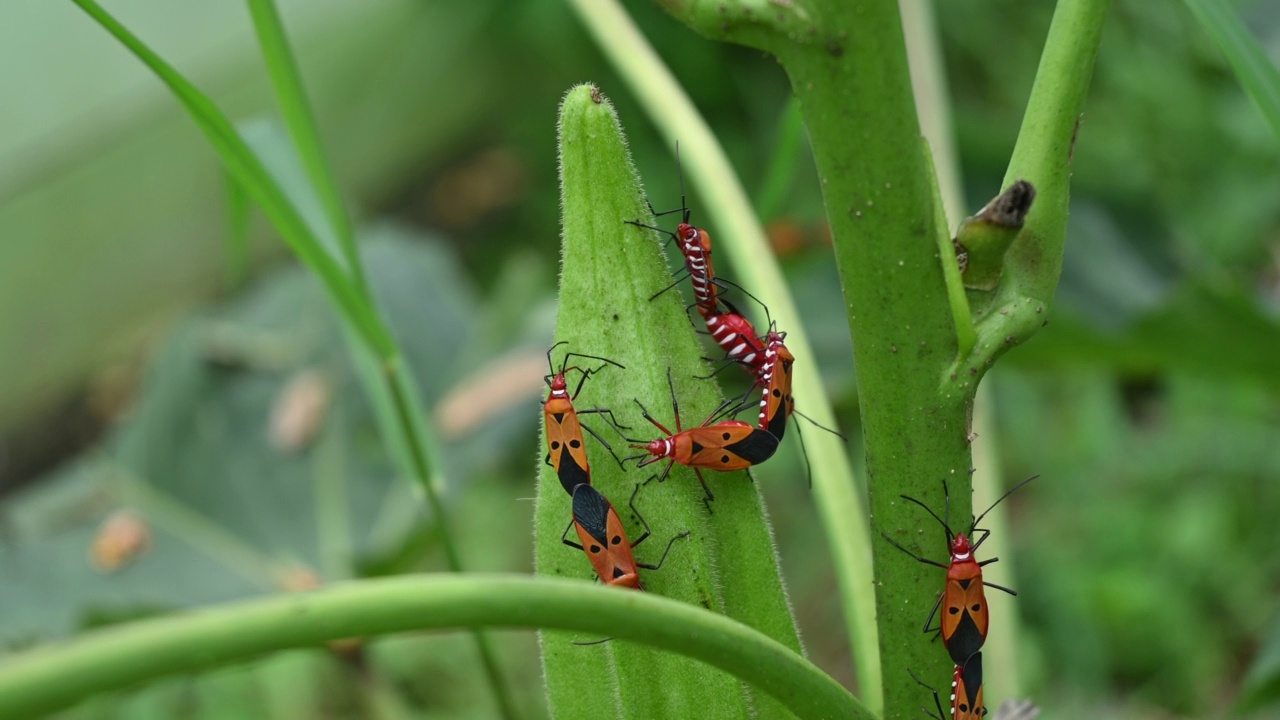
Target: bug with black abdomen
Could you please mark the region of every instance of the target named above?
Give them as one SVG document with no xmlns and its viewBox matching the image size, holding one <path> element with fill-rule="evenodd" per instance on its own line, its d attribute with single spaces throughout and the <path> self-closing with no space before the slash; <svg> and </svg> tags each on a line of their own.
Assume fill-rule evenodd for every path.
<svg viewBox="0 0 1280 720">
<path fill-rule="evenodd" d="M 698 427 L 683 430 L 670 371 L 668 368 L 668 380 L 676 426 L 674 433 L 651 416 L 645 407 L 636 399 L 644 418 L 664 433 L 665 437 L 648 441 L 628 438 L 632 448 L 644 450 L 648 453 L 630 457 L 623 460 L 638 459 L 637 467 L 643 467 L 664 459 L 669 459 L 667 467 L 658 477 L 659 482 L 664 481 L 676 463 L 692 468 L 700 481 L 708 502 L 715 499 L 701 472 L 701 468 L 722 471 L 742 470 L 764 462 L 776 452 L 779 440 L 768 432 L 736 420 L 713 421 L 724 413 L 735 401 L 726 401 Z"/>
<path fill-rule="evenodd" d="M 953 533 L 949 525 L 949 493 L 944 479 L 943 486 L 947 519 L 940 517 L 920 500 L 904 495 L 900 497 L 923 508 L 943 526 L 950 552 L 950 561 L 946 564 L 917 555 L 882 532 L 882 536 L 895 547 L 922 563 L 947 570 L 946 586 L 933 606 L 924 624 L 923 633 L 939 631 L 954 664 L 961 666 L 980 649 L 985 642 L 989 625 L 989 617 L 984 588 L 989 587 L 1017 596 L 1016 590 L 983 581 L 982 567 L 997 562 L 999 558 L 991 558 L 981 562 L 976 561 L 974 554 L 991 532 L 977 527 L 982 518 L 1013 492 L 1038 476 L 1032 476 L 1015 486 L 999 498 L 985 511 L 974 519 L 967 533 Z M 930 627 L 941 608 L 942 612 L 938 627 Z M 982 533 L 976 542 L 970 542 L 976 531 Z"/>
<path fill-rule="evenodd" d="M 562 542 L 585 553 L 602 582 L 607 585 L 644 590 L 639 578 L 638 567 L 656 571 L 661 567 L 676 540 L 690 535 L 689 531 L 674 536 L 669 542 L 660 560 L 655 565 L 635 561 L 633 550 L 651 535 L 650 528 L 633 503 L 641 485 L 636 485 L 629 501 L 631 510 L 644 527 L 644 533 L 632 543 L 628 541 L 622 522 L 608 499 L 591 485 L 581 484 L 573 490 L 573 518 L 562 535 Z M 566 537 L 571 527 L 576 529 L 580 544 L 573 542 Z"/>
</svg>

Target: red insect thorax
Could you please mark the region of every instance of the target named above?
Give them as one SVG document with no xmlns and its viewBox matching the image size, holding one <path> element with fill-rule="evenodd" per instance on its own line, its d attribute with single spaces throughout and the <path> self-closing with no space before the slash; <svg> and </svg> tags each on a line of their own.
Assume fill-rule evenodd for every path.
<svg viewBox="0 0 1280 720">
<path fill-rule="evenodd" d="M 567 389 L 567 384 L 564 373 L 560 372 L 552 377 L 549 384 L 550 389 L 548 399 L 557 398 L 565 398 L 568 396 Z"/>
<path fill-rule="evenodd" d="M 952 542 L 950 562 L 948 573 L 948 578 L 967 578 L 981 575 L 981 569 L 974 556 L 970 539 L 963 533 L 958 533 Z"/>
</svg>

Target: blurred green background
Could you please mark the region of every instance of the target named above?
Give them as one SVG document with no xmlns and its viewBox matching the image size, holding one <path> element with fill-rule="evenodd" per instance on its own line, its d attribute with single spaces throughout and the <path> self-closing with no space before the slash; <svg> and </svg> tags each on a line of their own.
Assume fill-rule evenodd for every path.
<svg viewBox="0 0 1280 720">
<path fill-rule="evenodd" d="M 0 642 L 9 652 L 128 618 L 348 578 L 440 568 L 431 519 L 385 456 L 326 297 L 224 176 L 200 133 L 152 75 L 71 4 L 16 0 L 0 6 L 0 206 Z M 1009 500 L 1016 573 L 996 565 L 991 578 L 1021 591 L 994 611 L 1020 613 L 1023 680 L 1046 717 L 1194 718 L 1280 714 L 1280 198 L 1280 144 L 1183 5 L 1115 0 L 1075 154 L 1071 223 L 1063 278 L 1049 326 L 991 372 L 995 438 L 1006 478 L 1043 477 Z M 680 194 L 672 155 L 563 3 L 285 0 L 279 2 L 343 189 L 359 216 L 370 278 L 445 440 L 451 514 L 469 569 L 531 571 L 532 480 L 542 374 L 555 314 L 559 206 L 555 159 L 555 107 L 571 84 L 592 80 L 615 102 L 655 207 L 674 207 Z M 821 373 L 851 438 L 858 435 L 851 349 L 809 150 L 786 151 L 787 79 L 768 56 L 700 39 L 646 2 L 628 7 L 710 122 L 759 206 L 817 349 L 801 370 Z M 300 652 L 93 700 L 65 717 L 445 718 L 494 716 L 469 638 L 416 635 Z M 1020 0 L 947 0 L 934 3 L 970 209 L 997 193 L 1053 9 Z M 118 0 L 105 5 L 218 101 L 282 175 L 301 177 L 278 123 L 247 13 L 241 4 Z M 852 673 L 831 575 L 796 447 L 759 470 L 792 599 L 812 659 L 850 686 Z M 532 717 L 543 712 L 534 634 L 499 635 L 504 665 Z M 1235 5 L 1273 60 L 1280 57 L 1280 4 L 1257 0 Z"/>
</svg>

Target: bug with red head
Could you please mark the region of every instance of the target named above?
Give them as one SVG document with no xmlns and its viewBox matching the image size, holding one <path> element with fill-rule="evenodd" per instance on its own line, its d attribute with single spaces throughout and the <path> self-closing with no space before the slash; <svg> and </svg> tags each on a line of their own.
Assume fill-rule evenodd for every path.
<svg viewBox="0 0 1280 720">
<path fill-rule="evenodd" d="M 949 493 L 944 479 L 943 486 L 947 520 L 940 517 L 920 500 L 904 495 L 900 497 L 923 508 L 943 526 L 950 554 L 949 563 L 943 563 L 917 555 L 882 532 L 883 537 L 891 544 L 919 562 L 946 570 L 946 585 L 925 621 L 923 633 L 939 631 L 954 664 L 961 666 L 980 649 L 985 642 L 989 625 L 989 615 L 983 586 L 994 588 L 1016 596 L 1017 591 L 982 580 L 982 568 L 997 561 L 997 557 L 978 562 L 974 554 L 989 535 L 991 531 L 977 528 L 978 523 L 997 505 L 1015 491 L 1038 476 L 1032 476 L 1014 486 L 974 520 L 967 533 L 953 533 L 949 523 Z M 942 612 L 938 628 L 930 627 L 940 608 Z M 974 542 L 970 539 L 980 532 L 982 536 Z"/>
<path fill-rule="evenodd" d="M 677 143 L 676 152 L 681 191 L 681 208 L 656 213 L 650 204 L 650 210 L 655 218 L 675 213 L 682 213 L 675 232 L 642 223 L 638 220 L 623 221 L 627 224 L 656 231 L 675 241 L 684 259 L 686 275 L 690 278 L 698 311 L 705 319 L 717 313 L 718 289 L 711 257 L 711 239 L 706 230 L 690 224 L 691 211 L 688 207 L 684 190 L 682 169 L 679 159 L 679 147 Z M 651 296 L 651 300 L 679 285 L 678 281 Z"/>
<path fill-rule="evenodd" d="M 725 472 L 745 469 L 768 460 L 777 451 L 778 439 L 768 432 L 736 420 L 713 421 L 735 402 L 731 400 L 725 402 L 698 427 L 683 430 L 670 369 L 668 369 L 668 380 L 676 426 L 674 433 L 651 416 L 643 404 L 636 400 L 645 418 L 666 436 L 648 441 L 627 437 L 633 449 L 645 450 L 646 454 L 631 456 L 622 460 L 638 460 L 637 466 L 641 468 L 667 458 L 669 464 L 657 478 L 662 483 L 677 463 L 693 469 L 703 488 L 708 509 L 714 497 L 700 470 L 709 469 Z"/>
<path fill-rule="evenodd" d="M 567 365 L 571 357 L 595 360 L 625 369 L 621 364 L 605 358 L 578 353 L 565 353 L 560 369 L 556 371 L 552 358 L 553 350 L 568 341 L 562 341 L 552 346 L 547 353 L 548 368 L 551 372 L 543 378 L 549 389 L 547 397 L 543 404 L 545 432 L 548 450 L 544 462 L 553 468 L 566 491 L 571 495 L 579 484 L 590 484 L 590 469 L 584 441 L 583 429 L 590 433 L 613 454 L 612 448 L 598 433 L 580 422 L 579 416 L 587 414 L 607 415 L 612 425 L 619 427 L 610 410 L 601 408 L 576 410 L 573 403 L 589 376 L 603 369 L 605 364 L 593 369 Z M 567 388 L 566 373 L 576 370 L 582 375 L 574 391 L 570 393 Z"/>
</svg>

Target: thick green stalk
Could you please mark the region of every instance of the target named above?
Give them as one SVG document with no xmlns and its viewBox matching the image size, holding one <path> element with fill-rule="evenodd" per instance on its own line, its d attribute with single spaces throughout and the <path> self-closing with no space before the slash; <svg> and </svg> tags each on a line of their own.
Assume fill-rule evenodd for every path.
<svg viewBox="0 0 1280 720">
<path fill-rule="evenodd" d="M 764 691 L 801 718 L 872 718 L 845 689 L 800 656 L 755 630 L 717 614 L 651 594 L 622 591 L 579 582 L 514 575 L 423 575 L 335 584 L 316 591 L 268 597 L 122 625 L 90 633 L 68 643 L 37 648 L 8 659 L 0 668 L 0 717 L 38 717 L 98 693 L 125 688 L 151 678 L 208 669 L 285 649 L 313 647 L 332 640 L 414 630 L 482 628 L 554 628 L 638 643 L 687 656 L 719 668 Z"/>
<path fill-rule="evenodd" d="M 779 57 L 802 104 L 832 229 L 855 349 L 874 531 L 885 532 L 922 555 L 938 556 L 937 532 L 921 535 L 929 518 L 897 497 L 903 492 L 941 509 L 941 481 L 946 478 L 954 489 L 953 519 L 969 513 L 969 449 L 966 441 L 965 396 L 940 393 L 937 377 L 956 355 L 957 345 L 935 238 L 947 229 L 937 227 L 934 194 L 916 120 L 897 2 L 890 0 L 814 1 L 763 14 L 750 3 L 731 4 L 723 13 L 703 4 L 676 10 L 704 33 L 762 47 Z M 946 673 L 948 659 L 918 631 L 939 590 L 937 570 L 924 567 L 876 537 L 873 544 L 885 718 L 916 717 L 921 703 L 920 688 L 911 682 L 908 668 L 923 676 L 940 677 Z"/>
<path fill-rule="evenodd" d="M 353 227 L 319 138 L 319 134 L 300 74 L 275 4 L 274 0 L 247 0 L 264 58 L 284 123 L 292 139 L 307 176 L 325 211 L 329 225 L 334 231 L 347 265 L 347 273 L 357 288 L 367 295 L 366 278 L 356 245 Z"/>
<path fill-rule="evenodd" d="M 951 130 L 952 120 L 946 79 L 931 4 L 926 0 L 902 0 L 901 4 L 907 48 L 917 109 L 922 129 L 932 155 L 940 202 L 940 227 L 953 228 L 957 225 L 946 218 L 959 218 L 965 214 L 959 160 Z M 983 646 L 985 695 L 994 706 L 1000 698 L 1021 696 L 1021 664 L 1016 660 L 1018 607 L 1001 597 L 991 614 L 988 640 Z M 976 470 L 973 476 L 974 495 L 979 503 L 992 500 L 1002 493 L 1000 464 L 989 388 L 981 385 L 973 402 L 972 423 L 972 451 Z M 953 250 L 949 234 L 940 236 L 939 252 L 945 258 L 943 268 L 954 316 L 963 317 L 963 327 L 957 327 L 960 354 L 965 355 L 973 346 L 975 335 L 967 299 L 958 267 L 951 259 Z M 984 557 L 1000 556 L 997 583 L 1016 576 L 1012 555 L 999 549 L 1007 546 L 1004 505 L 1000 505 L 988 515 L 984 524 L 994 532 L 984 546 Z M 942 688 L 949 680 L 946 676 L 928 680 Z"/>
<path fill-rule="evenodd" d="M 810 3 L 819 37 L 811 44 L 776 49 L 804 109 L 834 239 L 853 340 L 866 452 L 868 487 L 874 527 L 922 555 L 938 557 L 937 533 L 918 534 L 931 520 L 898 497 L 905 493 L 941 509 L 941 481 L 946 478 L 956 490 L 952 517 L 967 518 L 970 459 L 965 426 L 965 398 L 939 393 L 936 377 L 958 350 L 938 252 L 935 203 L 912 98 L 897 3 L 889 0 L 853 3 Z M 873 536 L 885 718 L 917 717 L 921 703 L 920 688 L 910 681 L 908 669 L 931 678 L 945 675 L 948 659 L 918 631 L 939 590 L 938 574 Z"/>
<path fill-rule="evenodd" d="M 705 202 L 717 256 L 730 258 L 735 279 L 765 303 L 781 329 L 788 331 L 787 346 L 797 358 L 793 390 L 798 408 L 826 427 L 835 427 L 834 414 L 811 360 L 814 356 L 800 316 L 750 202 L 717 139 L 688 96 L 616 0 L 573 0 L 572 4 L 598 43 L 672 147 L 679 141 L 684 170 Z M 868 706 L 878 713 L 880 680 L 866 513 L 844 443 L 827 432 L 811 432 L 804 438 L 813 471 L 813 491 L 833 562 L 859 685 Z"/>
<path fill-rule="evenodd" d="M 1011 248 L 996 300 L 1017 300 L 1018 306 L 990 304 L 1001 311 L 981 318 L 975 347 L 957 363 L 958 347 L 936 241 L 942 232 L 928 165 L 921 151 L 897 4 L 891 0 L 812 0 L 780 5 L 761 0 L 707 3 L 690 0 L 667 0 L 672 12 L 706 35 L 763 48 L 781 60 L 802 103 L 832 227 L 854 342 L 867 452 L 868 482 L 875 525 L 915 551 L 936 558 L 943 549 L 922 537 L 931 520 L 897 498 L 903 492 L 941 510 L 941 481 L 950 484 L 954 526 L 964 528 L 971 511 L 968 413 L 979 378 L 996 355 L 1036 330 L 1051 298 L 1061 264 L 1071 130 L 1084 98 L 1106 2 L 1102 0 L 1064 0 L 1058 8 L 1009 178 L 1024 177 L 1050 197 L 1044 209 L 1038 202 L 1020 238 Z M 918 710 L 917 686 L 905 680 L 908 669 L 942 678 L 949 662 L 915 631 L 937 594 L 937 574 L 884 543 L 874 543 L 886 718 L 912 717 Z"/>
</svg>

